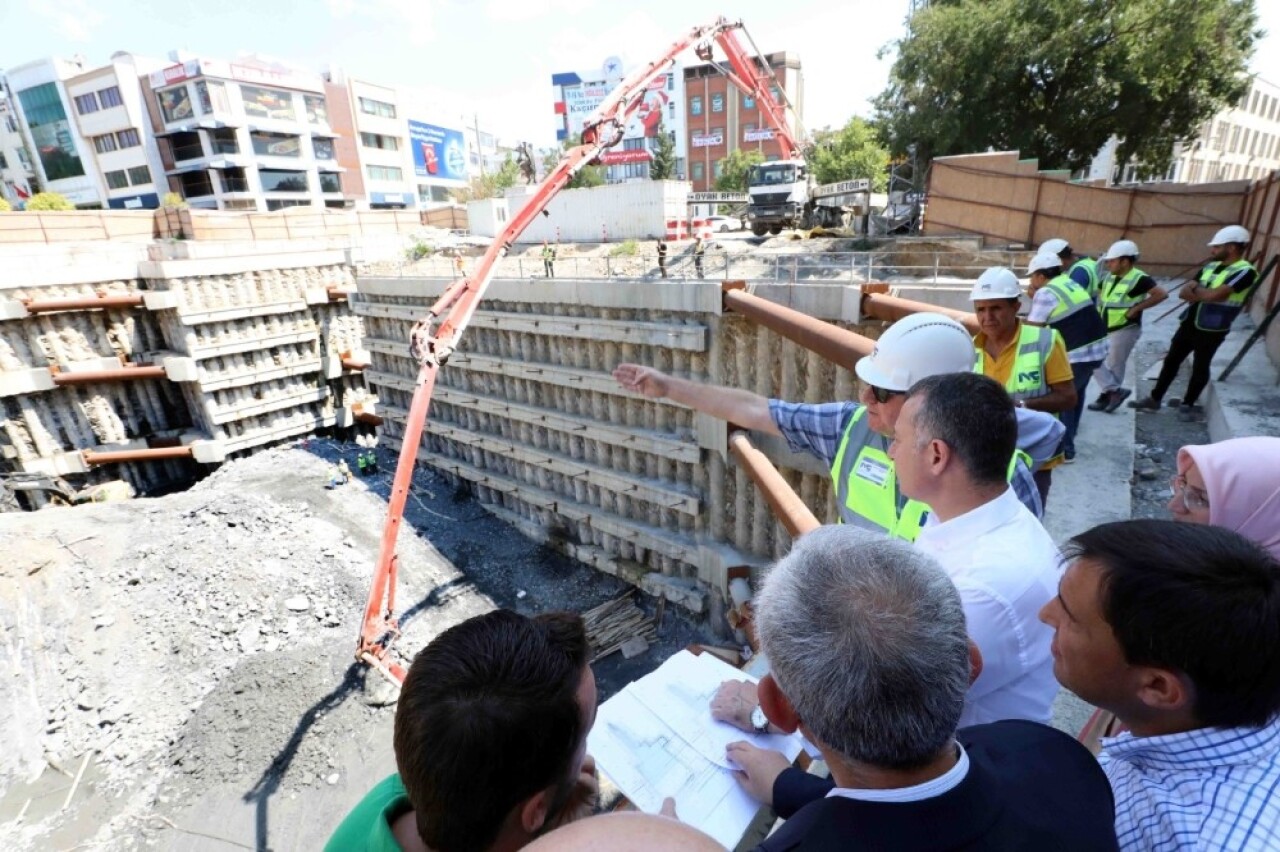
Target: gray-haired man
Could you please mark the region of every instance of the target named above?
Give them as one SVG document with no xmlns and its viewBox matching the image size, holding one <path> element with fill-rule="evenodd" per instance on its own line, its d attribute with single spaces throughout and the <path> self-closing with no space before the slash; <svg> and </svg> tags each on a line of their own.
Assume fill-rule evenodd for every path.
<svg viewBox="0 0 1280 852">
<path fill-rule="evenodd" d="M 1036 723 L 1010 720 L 956 731 L 969 683 L 970 666 L 964 610 L 954 585 L 930 557 L 906 544 L 845 527 L 825 527 L 806 535 L 770 573 L 757 600 L 757 630 L 773 671 L 760 682 L 761 707 L 773 725 L 788 733 L 799 729 L 817 746 L 831 770 L 835 787 L 793 769 L 769 779 L 767 796 L 759 793 L 761 778 L 751 778 L 750 744 L 732 743 L 727 756 L 744 769 L 739 778 L 756 797 L 771 800 L 787 823 L 759 847 L 766 852 L 795 848 L 892 848 L 898 850 L 961 848 L 1115 849 L 1113 799 L 1104 775 L 1087 750 L 1066 735 Z"/>
</svg>

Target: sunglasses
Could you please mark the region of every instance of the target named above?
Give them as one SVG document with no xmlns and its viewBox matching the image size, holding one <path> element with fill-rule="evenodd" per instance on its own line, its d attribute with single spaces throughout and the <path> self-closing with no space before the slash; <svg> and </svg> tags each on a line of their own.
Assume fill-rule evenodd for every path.
<svg viewBox="0 0 1280 852">
<path fill-rule="evenodd" d="M 1199 490 L 1189 486 L 1184 476 L 1176 475 L 1171 480 L 1171 490 L 1174 497 L 1179 497 L 1185 510 L 1189 512 L 1204 511 L 1209 509 L 1210 505 L 1207 496 Z"/>
<path fill-rule="evenodd" d="M 885 389 L 874 385 L 867 385 L 868 390 L 876 402 L 880 404 L 886 404 L 892 397 L 904 395 L 905 392 Z"/>
</svg>

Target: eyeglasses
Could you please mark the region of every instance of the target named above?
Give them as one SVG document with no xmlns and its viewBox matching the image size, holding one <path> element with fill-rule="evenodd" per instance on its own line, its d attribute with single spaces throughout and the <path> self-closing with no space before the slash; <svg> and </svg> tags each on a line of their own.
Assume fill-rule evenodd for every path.
<svg viewBox="0 0 1280 852">
<path fill-rule="evenodd" d="M 1180 498 L 1184 509 L 1189 512 L 1196 512 L 1207 511 L 1210 507 L 1208 496 L 1198 489 L 1189 486 L 1184 476 L 1176 474 L 1170 481 L 1172 495 L 1176 498 Z"/>
<path fill-rule="evenodd" d="M 880 404 L 885 404 L 892 398 L 896 396 L 904 395 L 905 391 L 898 391 L 885 389 L 880 387 L 868 384 L 866 386 L 875 401 Z"/>
</svg>

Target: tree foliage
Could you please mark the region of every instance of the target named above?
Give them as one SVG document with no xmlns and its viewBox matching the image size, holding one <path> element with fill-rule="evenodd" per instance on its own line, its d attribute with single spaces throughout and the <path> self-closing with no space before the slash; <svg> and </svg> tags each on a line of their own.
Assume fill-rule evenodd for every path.
<svg viewBox="0 0 1280 852">
<path fill-rule="evenodd" d="M 605 170 L 603 166 L 586 166 L 572 177 L 565 188 L 572 189 L 591 187 L 605 184 Z M 565 139 L 559 148 L 553 148 L 542 151 L 542 163 L 544 170 L 544 175 L 554 169 L 567 151 L 581 144 L 581 138 L 578 134 Z"/>
<path fill-rule="evenodd" d="M 63 195 L 53 192 L 42 192 L 34 195 L 26 202 L 25 209 L 29 211 L 67 211 L 76 210 L 75 206 Z"/>
<path fill-rule="evenodd" d="M 649 175 L 652 180 L 666 180 L 675 178 L 677 160 L 675 143 L 661 122 L 658 126 L 657 140 L 650 165 Z"/>
<path fill-rule="evenodd" d="M 0 212 L 8 212 L 12 211 L 12 207 L 10 203 L 4 198 L 0 197 Z"/>
<path fill-rule="evenodd" d="M 1206 119 L 1247 92 L 1246 65 L 1260 34 L 1253 0 L 946 0 L 917 11 L 908 22 L 908 35 L 900 41 L 887 88 L 876 99 L 877 118 L 894 153 L 904 153 L 912 143 L 926 159 L 947 154 L 1017 149 L 1047 168 L 1082 169 L 1113 134 L 1120 138 L 1119 163 L 1135 158 L 1154 171 L 1164 171 L 1171 161 L 1173 144 L 1194 134 Z"/>
<path fill-rule="evenodd" d="M 764 155 L 758 150 L 747 151 L 739 148 L 732 151 L 724 158 L 718 161 L 720 176 L 715 179 L 715 187 L 717 191 L 729 192 L 733 191 L 744 192 L 748 190 L 748 179 L 752 168 L 764 162 Z"/>
<path fill-rule="evenodd" d="M 873 127 L 862 118 L 853 117 L 840 129 L 823 129 L 815 132 L 813 148 L 807 157 L 817 183 L 823 184 L 865 177 L 871 181 L 872 191 L 882 192 L 887 188 L 888 178 L 889 151 L 880 143 Z"/>
<path fill-rule="evenodd" d="M 520 177 L 520 171 L 518 165 L 513 157 L 508 156 L 497 171 L 491 171 L 471 179 L 467 188 L 455 193 L 459 201 L 480 200 L 500 196 L 508 188 L 514 185 Z"/>
</svg>

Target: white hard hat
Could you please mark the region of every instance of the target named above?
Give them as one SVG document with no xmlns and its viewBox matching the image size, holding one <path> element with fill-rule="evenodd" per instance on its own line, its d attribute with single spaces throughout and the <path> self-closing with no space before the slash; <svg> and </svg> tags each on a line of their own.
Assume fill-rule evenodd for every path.
<svg viewBox="0 0 1280 852">
<path fill-rule="evenodd" d="M 983 272 L 978 279 L 970 295 L 970 301 L 1019 298 L 1023 293 L 1017 277 L 1012 270 L 1001 267 L 993 267 Z"/>
<path fill-rule="evenodd" d="M 891 325 L 878 340 L 872 353 L 856 362 L 855 373 L 864 382 L 887 390 L 906 391 L 918 380 L 935 375 L 973 371 L 975 352 L 971 336 L 959 322 L 942 314 L 921 312 L 907 316 Z"/>
<path fill-rule="evenodd" d="M 1208 244 L 1210 247 L 1233 243 L 1246 244 L 1250 241 L 1250 235 L 1247 229 L 1238 225 L 1227 226 L 1219 230 Z"/>
<path fill-rule="evenodd" d="M 1047 254 L 1060 255 L 1070 248 L 1068 241 L 1061 238 L 1052 238 L 1041 244 L 1038 250 L 1038 254 Z"/>
<path fill-rule="evenodd" d="M 1112 260 L 1124 257 L 1138 257 L 1140 253 L 1137 244 L 1130 240 L 1121 240 L 1112 244 L 1108 250 L 1099 260 Z"/>
<path fill-rule="evenodd" d="M 1048 269 L 1061 268 L 1063 263 L 1056 253 L 1045 252 L 1042 246 L 1042 251 L 1033 258 L 1029 263 L 1027 270 L 1028 275 Z"/>
</svg>

